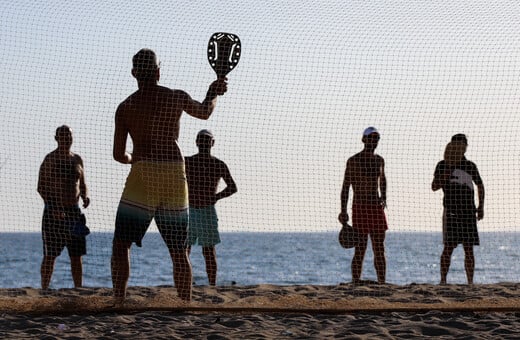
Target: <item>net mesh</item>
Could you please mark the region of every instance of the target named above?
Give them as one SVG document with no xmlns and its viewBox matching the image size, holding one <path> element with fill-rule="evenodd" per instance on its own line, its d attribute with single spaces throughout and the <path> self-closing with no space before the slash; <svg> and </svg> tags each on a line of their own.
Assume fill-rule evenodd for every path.
<svg viewBox="0 0 520 340">
<path fill-rule="evenodd" d="M 39 287 L 42 258 L 42 199 L 37 192 L 39 169 L 45 156 L 56 148 L 55 130 L 65 124 L 73 129 L 72 151 L 81 156 L 91 204 L 84 211 L 91 234 L 86 237 L 87 255 L 83 257 L 83 286 L 112 287 L 110 262 L 116 213 L 130 168 L 112 159 L 116 109 L 138 86 L 131 74 L 133 56 L 142 48 L 154 49 L 160 62 L 160 85 L 184 91 L 201 103 L 216 76 L 207 61 L 208 39 L 216 32 L 232 32 L 241 38 L 241 60 L 228 75 L 228 92 L 219 98 L 212 116 L 206 120 L 182 114 L 177 142 L 185 157 L 197 154 L 196 136 L 203 128 L 212 131 L 215 143 L 210 153 L 226 164 L 239 192 L 216 203 L 221 242 L 217 247 L 217 285 L 292 284 L 334 285 L 352 280 L 351 265 L 354 250 L 343 250 L 338 243 L 340 199 L 347 159 L 363 149 L 362 132 L 369 126 L 376 126 L 381 136 L 375 152 L 384 158 L 387 185 L 386 282 L 402 285 L 414 283 L 439 283 L 442 242 L 443 192 L 430 190 L 435 169 L 453 135 L 464 132 L 469 143 L 465 156 L 476 164 L 486 189 L 484 219 L 478 222 L 481 247 L 475 247 L 475 283 L 519 282 L 518 215 L 520 173 L 515 162 L 519 152 L 518 121 L 520 59 L 516 1 L 490 5 L 486 2 L 461 3 L 416 1 L 391 3 L 335 2 L 221 2 L 212 5 L 187 2 L 149 4 L 144 2 L 117 1 L 104 4 L 21 1 L 1 4 L 2 92 L 0 136 L 0 254 L 1 288 Z M 173 271 L 169 253 L 153 221 L 141 248 L 131 247 L 130 286 L 173 285 Z M 49 287 L 73 288 L 70 261 L 65 251 L 58 257 Z M 190 249 L 195 285 L 208 285 L 205 259 L 199 244 Z M 454 250 L 447 283 L 467 283 L 462 246 Z M 378 281 L 369 240 L 361 277 L 367 283 Z M 371 167 L 363 167 L 353 180 L 357 183 L 370 182 Z M 173 154 L 172 142 L 154 144 L 158 153 Z M 151 131 L 170 129 L 173 120 L 164 118 Z M 217 193 L 226 187 L 221 171 Z M 352 190 L 347 209 L 352 224 Z M 150 126 L 153 122 L 144 118 L 137 125 Z M 129 137 L 127 151 L 136 152 Z"/>
</svg>

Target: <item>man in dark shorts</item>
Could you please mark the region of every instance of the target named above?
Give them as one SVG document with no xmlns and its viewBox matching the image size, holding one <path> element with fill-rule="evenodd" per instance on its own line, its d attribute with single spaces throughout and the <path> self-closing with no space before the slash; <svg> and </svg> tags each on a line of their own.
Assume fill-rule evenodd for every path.
<svg viewBox="0 0 520 340">
<path fill-rule="evenodd" d="M 468 285 L 473 283 L 475 262 L 473 246 L 479 245 L 479 237 L 477 227 L 477 220 L 481 220 L 484 216 L 484 198 L 485 194 L 484 185 L 476 165 L 465 158 L 464 154 L 467 149 L 467 137 L 463 134 L 456 134 L 452 138 L 446 149 L 444 160 L 440 161 L 436 167 L 432 184 L 432 190 L 436 191 L 442 188 L 444 193 L 443 204 L 444 208 L 443 219 L 443 238 L 444 248 L 440 259 L 441 277 L 440 283 L 445 285 L 453 251 L 459 244 L 463 245 L 465 256 L 465 268 Z M 475 205 L 474 182 L 477 186 L 479 204 L 477 209 Z"/>
<path fill-rule="evenodd" d="M 199 153 L 190 157 L 186 157 L 186 171 L 188 183 L 189 195 L 189 222 L 188 243 L 190 247 L 194 245 L 201 245 L 206 264 L 206 270 L 208 277 L 208 281 L 211 286 L 216 286 L 217 267 L 216 252 L 215 245 L 221 242 L 218 230 L 218 219 L 215 206 L 216 202 L 237 192 L 237 186 L 230 173 L 228 166 L 222 161 L 210 154 L 215 141 L 212 132 L 208 130 L 202 130 L 197 134 L 196 143 L 198 147 Z M 221 179 L 225 182 L 226 186 L 222 191 L 217 192 L 218 186 Z"/>
<path fill-rule="evenodd" d="M 355 252 L 352 262 L 352 280 L 354 284 L 359 284 L 361 275 L 363 262 L 368 242 L 368 235 L 370 237 L 374 254 L 374 265 L 376 270 L 378 284 L 384 284 L 386 276 L 386 264 L 384 243 L 386 230 L 388 229 L 384 208 L 386 207 L 386 179 L 384 171 L 384 158 L 374 153 L 381 136 L 375 127 L 368 127 L 363 133 L 362 141 L 365 149 L 348 159 L 341 194 L 341 212 L 339 216 L 340 223 L 345 224 L 349 219 L 347 208 L 350 185 L 353 189 L 353 196 L 352 213 L 353 227 L 359 235 L 360 239 L 359 243 L 355 248 Z"/>
<path fill-rule="evenodd" d="M 215 108 L 217 96 L 224 94 L 227 89 L 226 79 L 216 80 L 210 85 L 203 103 L 194 100 L 184 91 L 171 89 L 158 85 L 160 70 L 156 55 L 152 50 L 142 49 L 133 58 L 132 74 L 137 80 L 138 90 L 122 102 L 117 109 L 115 117 L 115 128 L 113 152 L 114 159 L 120 163 L 132 165 L 117 211 L 111 263 L 114 296 L 117 302 L 124 302 L 130 272 L 129 253 L 132 242 L 141 247 L 141 242 L 153 218 L 168 248 L 173 265 L 173 276 L 179 297 L 186 301 L 191 301 L 192 277 L 191 266 L 187 252 L 188 212 L 188 194 L 183 155 L 177 143 L 180 127 L 180 119 L 183 112 L 200 119 L 208 119 Z M 133 154 L 126 151 L 128 135 L 131 139 L 133 144 Z"/>
<path fill-rule="evenodd" d="M 43 256 L 41 267 L 41 283 L 42 289 L 48 289 L 54 268 L 55 260 L 66 246 L 71 262 L 71 271 L 75 287 L 82 287 L 82 256 L 86 254 L 86 241 L 85 236 L 74 236 L 71 229 L 75 223 L 79 222 L 82 214 L 78 204 L 80 196 L 86 209 L 90 202 L 86 185 L 82 157 L 70 151 L 73 140 L 71 127 L 64 125 L 57 128 L 55 138 L 58 145 L 57 149 L 48 154 L 41 165 L 39 170 L 38 191 L 45 203 L 42 222 Z"/>
</svg>

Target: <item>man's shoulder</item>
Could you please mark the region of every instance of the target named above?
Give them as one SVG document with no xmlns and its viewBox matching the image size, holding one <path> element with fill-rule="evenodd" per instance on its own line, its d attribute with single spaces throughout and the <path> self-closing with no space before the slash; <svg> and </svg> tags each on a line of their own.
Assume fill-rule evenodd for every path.
<svg viewBox="0 0 520 340">
<path fill-rule="evenodd" d="M 472 161 L 465 158 L 462 160 L 462 164 L 467 165 L 465 166 L 469 166 L 476 167 L 476 164 Z"/>
<path fill-rule="evenodd" d="M 200 154 L 196 154 L 194 155 L 185 157 L 185 161 L 196 162 L 203 162 L 206 164 L 210 163 L 209 164 L 213 165 L 218 164 L 225 164 L 223 161 L 214 156 L 204 156 Z"/>
<path fill-rule="evenodd" d="M 71 155 L 74 161 L 81 163 L 83 162 L 82 158 L 79 154 L 75 153 L 71 153 Z"/>
<path fill-rule="evenodd" d="M 478 168 L 476 164 L 473 162 L 467 159 L 463 159 L 462 163 L 461 164 L 463 168 L 469 171 L 474 171 L 478 172 Z"/>
<path fill-rule="evenodd" d="M 184 157 L 185 164 L 186 166 L 190 165 L 194 167 L 195 167 L 204 162 L 204 163 L 208 161 L 207 160 L 205 157 L 201 157 L 201 155 L 197 153 L 193 155 Z"/>
<path fill-rule="evenodd" d="M 51 161 L 57 158 L 57 150 L 54 150 L 50 152 L 44 157 L 44 162 L 47 161 Z"/>
<path fill-rule="evenodd" d="M 355 154 L 348 158 L 348 161 L 354 161 L 360 158 L 361 156 L 362 158 L 362 152 L 359 152 Z"/>
<path fill-rule="evenodd" d="M 185 166 L 192 168 L 197 168 L 204 165 L 204 168 L 214 171 L 219 171 L 227 166 L 225 162 L 213 156 L 208 157 L 206 156 L 201 156 L 199 153 L 194 155 L 185 157 Z"/>
<path fill-rule="evenodd" d="M 228 167 L 227 164 L 223 161 L 215 157 L 214 156 L 215 163 L 218 168 L 222 170 L 220 171 L 227 171 L 225 170 L 229 168 Z"/>
<path fill-rule="evenodd" d="M 136 91 L 130 95 L 126 98 L 119 104 L 119 108 L 123 108 L 130 105 L 135 101 L 135 97 L 138 93 L 140 91 Z"/>
<path fill-rule="evenodd" d="M 125 99 L 120 103 L 120 107 L 131 106 L 139 100 L 144 96 L 148 96 L 151 94 L 158 94 L 161 96 L 183 96 L 188 94 L 185 91 L 177 89 L 172 89 L 165 86 L 160 86 L 158 85 L 152 89 L 143 90 L 139 89 L 131 94 Z"/>
<path fill-rule="evenodd" d="M 381 156 L 377 154 L 368 154 L 362 151 L 355 154 L 348 159 L 348 161 L 369 160 L 367 159 L 373 158 L 377 159 L 379 161 L 384 161 L 384 158 Z"/>
<path fill-rule="evenodd" d="M 174 89 L 164 86 L 158 86 L 157 88 L 161 95 L 170 96 L 172 96 L 178 98 L 182 97 L 187 96 L 187 93 L 185 91 L 178 89 Z"/>
<path fill-rule="evenodd" d="M 211 157 L 213 161 L 214 162 L 220 164 L 225 164 L 225 162 L 218 158 L 214 156 L 211 156 Z"/>
</svg>

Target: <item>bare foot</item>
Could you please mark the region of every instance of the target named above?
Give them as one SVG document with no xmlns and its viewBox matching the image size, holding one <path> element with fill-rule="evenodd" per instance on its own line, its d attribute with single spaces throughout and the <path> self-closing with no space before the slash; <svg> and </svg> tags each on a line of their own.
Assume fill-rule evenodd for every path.
<svg viewBox="0 0 520 340">
<path fill-rule="evenodd" d="M 113 299 L 113 307 L 118 307 L 122 306 L 125 302 L 125 296 L 114 296 Z"/>
</svg>

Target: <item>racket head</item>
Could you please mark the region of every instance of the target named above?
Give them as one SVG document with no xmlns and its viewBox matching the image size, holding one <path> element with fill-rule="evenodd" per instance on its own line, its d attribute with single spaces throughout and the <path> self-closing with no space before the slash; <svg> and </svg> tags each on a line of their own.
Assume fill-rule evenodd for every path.
<svg viewBox="0 0 520 340">
<path fill-rule="evenodd" d="M 342 227 L 338 236 L 338 240 L 340 244 L 343 248 L 348 249 L 356 247 L 360 242 L 360 236 L 357 232 L 353 227 L 346 223 L 342 226 Z"/>
<path fill-rule="evenodd" d="M 221 32 L 215 32 L 210 38 L 208 43 L 207 54 L 208 62 L 215 72 L 218 78 L 223 78 L 236 67 L 240 59 L 241 53 L 241 43 L 239 38 L 236 34 Z"/>
</svg>

